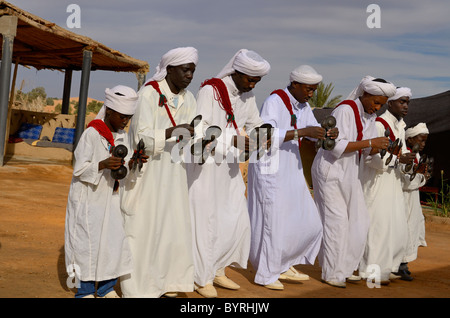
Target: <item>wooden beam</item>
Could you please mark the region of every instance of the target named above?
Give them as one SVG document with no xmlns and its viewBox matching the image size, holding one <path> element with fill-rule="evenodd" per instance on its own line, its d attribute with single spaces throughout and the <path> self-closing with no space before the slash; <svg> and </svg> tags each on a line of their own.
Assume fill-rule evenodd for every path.
<svg viewBox="0 0 450 318">
<path fill-rule="evenodd" d="M 66 69 L 65 73 L 64 86 L 63 93 L 62 106 L 61 113 L 64 114 L 69 114 L 70 100 L 70 94 L 71 88 L 72 76 L 73 70 L 71 69 Z"/>
<path fill-rule="evenodd" d="M 6 16 L 0 16 L 0 29 L 2 33 L 2 57 L 0 71 L 0 166 L 4 166 L 4 158 L 8 136 L 6 136 L 7 130 L 8 107 L 9 103 L 8 98 L 10 87 L 12 58 L 14 37 L 16 33 L 17 19 L 16 17 Z"/>
<path fill-rule="evenodd" d="M 27 49 L 26 50 L 22 50 L 18 49 L 14 51 L 14 56 L 21 56 L 44 55 L 51 54 L 55 55 L 66 54 L 80 54 L 80 56 L 82 51 L 85 47 L 85 46 L 81 44 L 80 45 L 68 48 L 60 49 L 54 49 L 44 50 L 40 49 L 37 47 L 29 45 L 29 44 L 19 40 L 16 37 L 15 42 L 15 44 L 16 48 L 19 44 L 20 45 Z"/>
<path fill-rule="evenodd" d="M 83 50 L 83 66 L 82 70 L 81 79 L 79 98 L 75 136 L 73 149 L 74 151 L 83 132 L 85 124 L 86 109 L 87 103 L 89 83 L 90 74 L 91 68 L 92 56 L 93 52 L 88 50 Z"/>
</svg>

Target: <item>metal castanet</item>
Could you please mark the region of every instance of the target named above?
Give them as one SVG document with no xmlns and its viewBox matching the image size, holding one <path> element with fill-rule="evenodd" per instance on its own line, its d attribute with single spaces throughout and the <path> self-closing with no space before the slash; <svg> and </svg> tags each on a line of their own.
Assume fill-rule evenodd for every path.
<svg viewBox="0 0 450 318">
<path fill-rule="evenodd" d="M 211 126 L 206 129 L 205 133 L 205 137 L 191 146 L 191 154 L 196 157 L 200 157 L 199 165 L 203 165 L 205 163 L 210 153 L 214 151 L 215 146 L 217 142 L 217 138 L 219 138 L 222 132 L 221 128 L 218 126 Z M 212 143 L 209 150 L 205 149 L 209 143 Z"/>
<path fill-rule="evenodd" d="M 183 137 L 189 135 L 189 133 L 185 135 L 183 133 L 187 131 L 188 130 L 181 130 L 181 134 L 177 136 L 177 140 L 176 138 L 177 143 L 183 141 L 188 144 L 188 140 L 196 138 L 195 137 L 195 132 L 194 130 L 194 134 L 185 140 Z M 202 115 L 200 114 L 196 116 L 195 116 L 189 125 L 190 127 L 194 128 L 200 123 L 202 119 Z M 180 156 L 182 152 L 182 146 L 180 149 Z M 177 132 L 176 129 L 175 132 Z"/>
<path fill-rule="evenodd" d="M 412 153 L 417 154 L 419 152 L 419 148 L 420 148 L 419 144 L 414 144 L 414 145 L 411 150 Z M 404 170 L 406 172 L 410 171 L 414 164 L 414 162 L 412 162 L 407 164 L 406 163 Z"/>
<path fill-rule="evenodd" d="M 425 173 L 426 171 L 430 172 L 427 166 L 430 165 L 430 166 L 434 163 L 434 159 L 432 158 L 427 158 L 429 157 L 425 154 L 423 154 L 420 158 L 418 164 L 416 164 L 413 168 L 413 172 L 412 172 L 410 177 L 410 181 L 414 180 L 415 177 L 417 173 Z M 431 171 L 432 173 L 432 169 L 431 167 Z"/>
<path fill-rule="evenodd" d="M 265 142 L 270 140 L 271 138 L 273 126 L 268 123 L 266 123 L 262 125 L 253 129 L 250 134 L 249 138 L 254 141 L 256 141 L 257 160 L 259 160 L 263 155 L 265 151 L 266 150 L 262 147 Z M 240 159 L 239 157 L 240 162 L 244 162 L 248 160 L 250 156 L 253 151 L 249 151 L 245 150 L 240 155 Z"/>
<path fill-rule="evenodd" d="M 195 134 L 195 130 L 196 126 L 200 123 L 202 119 L 202 115 L 200 114 L 196 116 L 195 116 L 191 122 L 190 122 L 189 126 L 193 128 L 194 129 L 194 133 L 190 138 L 184 139 L 182 135 L 177 138 L 177 142 L 183 142 L 180 144 L 179 153 L 180 157 L 184 156 L 183 155 L 183 146 L 189 143 L 189 140 L 191 140 L 195 139 L 196 135 Z"/>
<path fill-rule="evenodd" d="M 116 180 L 120 180 L 124 178 L 127 174 L 127 170 L 125 166 L 123 165 L 124 161 L 124 159 L 127 155 L 128 154 L 128 150 L 126 146 L 122 145 L 118 145 L 113 148 L 111 152 L 112 156 L 120 158 L 122 158 L 122 164 L 118 169 L 112 170 L 111 171 L 111 177 Z"/>
<path fill-rule="evenodd" d="M 403 145 L 403 141 L 400 140 L 399 144 L 394 153 L 396 154 L 396 160 L 395 158 L 394 168 L 397 169 L 399 162 L 399 155 L 401 152 L 402 147 Z"/>
<path fill-rule="evenodd" d="M 335 140 L 326 135 L 328 131 L 336 126 L 336 121 L 335 117 L 330 115 L 323 119 L 321 123 L 321 127 L 325 129 L 325 139 L 318 139 L 316 143 L 316 149 L 317 151 L 320 147 L 326 150 L 330 150 L 334 149 L 335 145 Z"/>
<path fill-rule="evenodd" d="M 273 127 L 271 124 L 267 123 L 257 127 L 256 137 L 258 153 L 257 154 L 257 160 L 259 160 L 264 154 L 266 150 L 263 146 L 265 142 L 270 142 L 272 135 L 272 131 Z"/>
<path fill-rule="evenodd" d="M 382 159 L 383 159 L 387 151 L 386 149 L 381 149 L 380 151 L 380 155 Z M 391 136 L 390 135 L 390 129 L 388 128 L 387 127 L 384 133 L 384 136 L 387 137 Z M 389 139 L 389 145 L 393 144 L 392 143 L 391 139 L 390 141 Z"/>
<path fill-rule="evenodd" d="M 386 159 L 385 164 L 385 165 L 389 165 L 392 159 L 394 154 L 398 154 L 398 152 L 402 144 L 402 143 L 398 137 L 395 141 L 388 146 L 387 150 L 390 154 L 388 158 Z"/>
<path fill-rule="evenodd" d="M 194 128 L 200 123 L 202 119 L 202 115 L 200 114 L 196 116 L 195 116 L 193 120 L 191 121 L 190 126 Z"/>
<path fill-rule="evenodd" d="M 132 169 L 134 172 L 137 166 L 140 172 L 143 166 L 143 162 L 142 159 L 145 154 L 145 145 L 143 139 L 140 139 L 139 143 L 137 145 L 137 149 L 135 150 L 131 159 L 133 163 L 132 164 Z"/>
</svg>

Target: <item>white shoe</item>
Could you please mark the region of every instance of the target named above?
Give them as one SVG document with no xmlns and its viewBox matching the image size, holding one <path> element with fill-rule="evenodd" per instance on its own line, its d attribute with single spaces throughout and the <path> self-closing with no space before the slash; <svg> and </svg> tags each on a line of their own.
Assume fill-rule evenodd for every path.
<svg viewBox="0 0 450 318">
<path fill-rule="evenodd" d="M 98 297 L 101 298 L 120 298 L 116 292 L 116 290 L 115 292 L 114 290 L 110 292 L 104 296 L 102 297 Z"/>
<path fill-rule="evenodd" d="M 285 280 L 298 281 L 302 281 L 309 280 L 309 276 L 305 274 L 301 273 L 298 272 L 295 268 L 291 266 L 286 272 L 280 274 L 279 280 L 280 279 Z"/>
<path fill-rule="evenodd" d="M 215 288 L 214 288 L 212 284 L 206 284 L 206 285 L 202 287 L 195 284 L 195 291 L 199 293 L 202 296 L 206 298 L 217 298 L 217 292 Z"/>
<path fill-rule="evenodd" d="M 218 285 L 218 286 L 233 290 L 236 290 L 240 288 L 240 286 L 227 277 L 225 276 L 216 276 L 214 279 L 214 284 Z"/>
<path fill-rule="evenodd" d="M 94 298 L 96 297 L 92 294 L 88 294 L 90 295 L 87 295 L 83 297 L 80 298 Z"/>
<path fill-rule="evenodd" d="M 168 292 L 164 294 L 165 297 L 170 298 L 175 298 L 179 295 L 178 294 L 177 292 Z"/>
<path fill-rule="evenodd" d="M 276 280 L 276 281 L 270 284 L 266 285 L 263 286 L 267 288 L 269 289 L 276 290 L 282 290 L 284 289 L 284 285 L 278 280 Z"/>
<path fill-rule="evenodd" d="M 391 280 L 400 279 L 401 277 L 402 276 L 396 275 L 395 274 L 391 272 L 389 276 L 389 280 Z"/>
<path fill-rule="evenodd" d="M 336 287 L 342 288 L 346 288 L 346 284 L 345 282 L 329 281 L 324 281 L 323 279 L 323 282 L 331 286 Z"/>
<path fill-rule="evenodd" d="M 361 279 L 361 276 L 357 275 L 352 275 L 346 279 L 348 280 L 346 281 L 353 282 L 361 281 L 362 277 Z"/>
</svg>

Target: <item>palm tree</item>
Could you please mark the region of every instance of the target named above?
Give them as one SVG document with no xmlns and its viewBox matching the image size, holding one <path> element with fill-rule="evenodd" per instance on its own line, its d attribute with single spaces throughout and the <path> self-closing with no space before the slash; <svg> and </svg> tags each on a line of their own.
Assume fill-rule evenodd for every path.
<svg viewBox="0 0 450 318">
<path fill-rule="evenodd" d="M 339 103 L 342 96 L 343 95 L 338 95 L 334 97 L 329 100 L 331 94 L 334 88 L 334 87 L 331 82 L 325 86 L 323 82 L 319 83 L 317 89 L 314 93 L 312 97 L 308 102 L 312 108 L 334 108 Z"/>
</svg>

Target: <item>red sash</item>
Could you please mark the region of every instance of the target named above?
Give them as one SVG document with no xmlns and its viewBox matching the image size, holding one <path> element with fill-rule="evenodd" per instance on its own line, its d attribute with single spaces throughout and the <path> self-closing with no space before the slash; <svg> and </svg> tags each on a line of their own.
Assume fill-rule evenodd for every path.
<svg viewBox="0 0 450 318">
<path fill-rule="evenodd" d="M 337 107 L 343 104 L 345 104 L 350 105 L 354 113 L 356 126 L 357 128 L 357 141 L 361 141 L 363 136 L 363 128 L 359 111 L 356 103 L 352 100 L 345 100 L 336 106 Z"/>
<path fill-rule="evenodd" d="M 361 141 L 363 137 L 363 128 L 360 115 L 356 102 L 355 102 L 352 100 L 344 100 L 335 107 L 337 107 L 343 104 L 347 104 L 347 105 L 351 106 L 352 109 L 354 113 L 355 120 L 357 131 L 357 141 Z M 359 152 L 359 156 L 361 156 L 361 154 L 362 150 L 360 148 Z"/>
<path fill-rule="evenodd" d="M 393 143 L 396 139 L 395 135 L 394 135 L 393 131 L 390 126 L 387 122 L 387 121 L 380 117 L 377 117 L 375 120 L 383 124 L 383 125 L 385 129 L 389 128 L 390 133 L 389 137 Z"/>
<path fill-rule="evenodd" d="M 213 87 L 214 91 L 215 100 L 218 101 L 220 106 L 225 110 L 227 117 L 227 126 L 231 123 L 234 127 L 238 135 L 240 135 L 239 130 L 236 123 L 231 103 L 229 96 L 228 91 L 225 84 L 221 79 L 217 78 L 213 78 L 206 80 L 202 83 L 200 87 L 204 87 L 206 85 L 210 85 Z"/>
<path fill-rule="evenodd" d="M 289 96 L 287 94 L 284 90 L 280 89 L 278 89 L 274 91 L 270 94 L 276 94 L 281 98 L 289 112 L 291 117 L 291 122 L 290 124 L 295 128 L 293 129 L 297 129 L 297 118 L 293 111 Z M 299 139 L 298 138 L 299 149 L 300 151 L 301 144 L 301 140 Z"/>
<path fill-rule="evenodd" d="M 91 127 L 98 131 L 98 133 L 106 139 L 111 146 L 110 151 L 115 146 L 114 141 L 114 139 L 111 131 L 108 127 L 104 122 L 103 120 L 99 119 L 94 119 L 89 123 L 87 127 Z"/>
<path fill-rule="evenodd" d="M 158 105 L 159 106 L 161 107 L 164 106 L 171 122 L 174 127 L 176 126 L 176 124 L 168 107 L 167 102 L 167 98 L 162 93 L 159 87 L 159 86 L 158 82 L 154 81 L 151 81 L 144 85 L 146 86 L 150 85 L 159 93 L 160 97 Z"/>
</svg>

